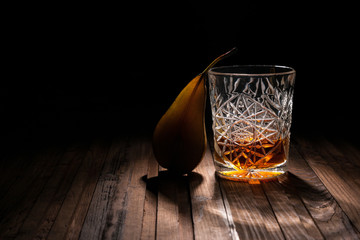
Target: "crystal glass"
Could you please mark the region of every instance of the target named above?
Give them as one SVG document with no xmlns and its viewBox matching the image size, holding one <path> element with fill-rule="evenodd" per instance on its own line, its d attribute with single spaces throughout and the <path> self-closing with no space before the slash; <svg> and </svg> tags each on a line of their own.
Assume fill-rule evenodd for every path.
<svg viewBox="0 0 360 240">
<path fill-rule="evenodd" d="M 290 132 L 295 76 L 295 70 L 289 67 L 281 66 L 257 65 L 249 65 L 245 66 L 228 66 L 212 68 L 208 73 L 213 124 L 214 144 L 214 152 L 213 152 L 217 175 L 223 178 L 240 181 L 257 182 L 274 178 L 286 172 L 286 166 L 289 159 Z"/>
</svg>

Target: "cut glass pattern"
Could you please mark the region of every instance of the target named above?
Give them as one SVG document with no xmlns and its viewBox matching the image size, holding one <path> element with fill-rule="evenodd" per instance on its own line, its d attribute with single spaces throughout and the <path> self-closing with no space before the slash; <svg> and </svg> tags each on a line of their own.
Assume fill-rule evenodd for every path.
<svg viewBox="0 0 360 240">
<path fill-rule="evenodd" d="M 212 108 L 214 137 L 215 143 L 215 150 L 219 158 L 217 163 L 240 172 L 241 169 L 254 169 L 275 167 L 286 163 L 287 158 L 290 132 L 294 75 L 282 75 L 280 76 L 254 77 L 244 76 L 246 77 L 226 76 L 221 77 L 209 76 L 210 92 L 210 97 Z M 282 155 L 281 159 L 277 156 Z"/>
</svg>

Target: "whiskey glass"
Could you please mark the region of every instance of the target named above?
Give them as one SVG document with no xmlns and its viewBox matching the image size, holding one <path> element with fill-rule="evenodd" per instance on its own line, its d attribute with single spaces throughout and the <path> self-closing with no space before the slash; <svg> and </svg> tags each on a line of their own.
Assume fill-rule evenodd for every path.
<svg viewBox="0 0 360 240">
<path fill-rule="evenodd" d="M 261 180 L 269 180 L 281 175 L 287 171 L 286 167 L 289 160 L 290 135 L 295 77 L 295 70 L 291 67 L 272 65 L 237 65 L 211 68 L 208 73 L 210 100 L 212 113 L 214 141 L 214 148 L 213 155 L 216 168 L 216 174 L 222 178 L 238 181 L 246 181 L 250 183 L 257 183 Z"/>
</svg>

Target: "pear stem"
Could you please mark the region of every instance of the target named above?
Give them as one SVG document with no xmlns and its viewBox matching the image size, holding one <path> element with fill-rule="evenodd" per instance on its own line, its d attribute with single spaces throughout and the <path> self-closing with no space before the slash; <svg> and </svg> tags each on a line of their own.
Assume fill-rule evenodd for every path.
<svg viewBox="0 0 360 240">
<path fill-rule="evenodd" d="M 232 55 L 233 54 L 238 50 L 237 47 L 232 48 L 230 51 L 229 51 L 221 55 L 211 62 L 201 74 L 202 75 L 206 74 L 216 63 L 225 58 Z"/>
</svg>

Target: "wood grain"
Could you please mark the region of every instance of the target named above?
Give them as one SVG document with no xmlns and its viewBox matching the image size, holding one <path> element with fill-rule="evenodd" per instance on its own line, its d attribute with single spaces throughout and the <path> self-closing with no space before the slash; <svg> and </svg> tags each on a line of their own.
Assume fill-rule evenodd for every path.
<svg viewBox="0 0 360 240">
<path fill-rule="evenodd" d="M 15 236 L 8 235 L 9 232 L 5 230 L 0 232 L 2 237 L 6 239 L 15 237 L 18 239 L 40 238 L 44 239 L 47 235 L 55 219 L 63 199 L 76 173 L 84 154 L 84 149 L 87 150 L 87 144 L 82 144 L 69 147 L 66 151 L 62 152 L 59 149 L 54 152 L 62 155 L 56 164 L 56 170 L 50 172 L 45 165 L 34 165 L 30 164 L 28 170 L 29 175 L 23 175 L 22 181 L 31 183 L 30 179 L 31 179 L 34 173 L 37 173 L 37 169 L 41 169 L 48 174 L 50 174 L 48 181 L 43 181 L 43 188 L 31 208 L 31 209 L 22 213 L 27 213 L 26 217 L 17 228 L 19 231 Z M 34 188 L 27 184 L 21 185 L 14 184 L 11 188 L 13 192 L 21 192 L 21 194 L 34 194 Z M 58 155 L 45 155 L 44 162 L 48 162 L 54 164 L 54 160 L 56 160 L 49 156 L 60 156 Z M 19 210 L 24 210 L 18 205 L 17 201 L 9 201 L 8 204 L 11 204 Z M 29 202 L 27 197 L 19 198 L 19 200 Z M 10 215 L 9 218 L 14 220 L 19 218 Z M 1 226 L 5 227 L 10 226 L 2 222 Z M 18 212 L 15 211 L 10 213 L 12 214 Z M 31 170 L 31 165 L 35 169 Z M 27 161 L 30 159 L 23 158 Z M 38 188 L 38 185 L 33 187 Z M 7 218 L 1 218 L 4 220 Z"/>
<path fill-rule="evenodd" d="M 360 155 L 352 154 L 351 145 L 347 144 L 349 150 L 346 150 L 346 148 L 343 148 L 344 152 L 341 151 L 337 146 L 339 141 L 333 143 L 326 139 L 327 138 L 322 137 L 319 141 L 315 141 L 314 147 L 318 150 L 319 154 L 323 157 L 332 168 L 336 170 L 339 175 L 343 177 L 343 178 L 356 192 L 360 192 Z"/>
<path fill-rule="evenodd" d="M 51 177 L 44 187 L 42 192 L 39 195 L 37 199 L 23 224 L 20 229 L 19 233 L 17 235 L 16 239 L 29 239 L 29 236 L 35 237 L 38 233 L 37 230 L 42 223 L 43 219 L 47 217 L 48 211 L 54 206 L 52 201 L 62 193 L 62 184 L 68 182 L 63 178 L 68 178 L 72 179 L 71 176 L 74 176 L 76 171 L 80 164 L 82 157 L 77 158 L 78 154 L 84 152 L 79 149 L 87 149 L 87 145 L 77 145 L 69 148 L 61 153 L 61 157 L 57 164 L 56 171 L 53 172 Z M 70 182 L 69 184 L 65 184 L 66 186 L 70 186 Z"/>
<path fill-rule="evenodd" d="M 38 196 L 43 190 L 46 183 L 50 178 L 60 158 L 60 154 L 54 149 L 34 155 L 32 159 L 25 159 L 28 161 L 32 161 L 31 170 L 26 172 L 9 190 L 3 200 L 2 206 L 7 210 L 10 218 L 3 218 L 2 221 L 6 221 L 0 225 L 7 224 L 7 229 L 2 230 L 5 236 L 10 237 L 18 236 L 18 232 L 20 229 L 37 200 Z M 27 189 L 31 189 L 31 191 L 27 191 Z M 48 159 L 52 159 L 49 162 Z"/>
<path fill-rule="evenodd" d="M 143 213 L 145 198 L 146 186 L 146 182 L 142 178 L 147 175 L 148 169 L 148 161 L 152 151 L 151 144 L 149 140 L 143 139 L 131 139 L 130 144 L 129 151 L 127 156 L 134 165 L 133 171 L 129 180 L 126 201 L 126 211 L 127 213 L 123 223 L 123 227 L 121 239 L 140 239 L 142 226 Z"/>
<path fill-rule="evenodd" d="M 152 153 L 151 154 L 148 162 L 149 164 L 148 171 L 146 177 L 146 188 L 144 208 L 144 214 L 142 224 L 141 239 L 146 240 L 150 240 L 155 238 L 156 234 L 157 210 L 157 197 L 158 189 L 157 185 L 158 173 L 159 166 Z"/>
<path fill-rule="evenodd" d="M 193 230 L 190 203 L 188 185 L 188 176 L 177 176 L 160 167 L 159 169 L 158 182 L 158 196 L 156 236 L 157 239 L 169 239 L 169 237 L 176 239 L 193 239 Z"/>
<path fill-rule="evenodd" d="M 264 190 L 267 196 L 273 210 L 276 216 L 278 222 L 284 234 L 286 239 L 312 239 L 311 235 L 307 231 L 291 201 L 291 198 L 288 197 L 281 185 L 277 182 L 269 182 L 267 183 L 263 183 Z"/>
<path fill-rule="evenodd" d="M 346 215 L 344 215 L 340 207 L 327 189 L 316 175 L 303 157 L 299 153 L 293 144 L 291 151 L 291 158 L 289 164 L 289 168 L 290 174 L 284 177 L 280 178 L 280 182 L 285 188 L 288 194 L 295 194 L 298 196 L 305 207 L 306 212 L 310 214 L 312 219 L 302 220 L 305 227 L 309 221 L 314 221 L 317 228 L 312 228 L 310 230 L 308 225 L 307 227 L 308 230 L 315 239 L 320 239 L 324 238 L 329 239 L 336 238 L 340 239 L 343 237 L 357 239 L 356 230 L 349 224 L 349 220 Z M 300 207 L 300 203 L 295 205 Z"/>
<path fill-rule="evenodd" d="M 231 213 L 226 212 L 220 188 L 215 176 L 215 169 L 210 148 L 207 148 L 205 155 L 202 161 L 190 176 L 190 190 L 192 210 L 192 214 L 194 225 L 194 231 L 195 239 L 233 239 L 237 237 L 234 225 L 230 223 L 227 215 Z"/>
<path fill-rule="evenodd" d="M 226 180 L 221 180 L 221 186 L 224 191 L 224 197 L 228 203 L 236 229 L 240 239 L 262 239 L 266 238 L 273 239 L 283 239 L 282 234 L 277 222 L 272 212 L 271 207 L 266 199 L 259 197 L 259 195 L 263 193 L 257 193 L 257 198 L 253 193 L 252 186 L 244 182 L 234 182 Z M 257 191 L 262 191 L 261 189 L 257 189 Z M 262 202 L 257 202 L 258 199 Z M 262 200 L 266 200 L 263 203 Z"/>
<path fill-rule="evenodd" d="M 115 139 L 109 149 L 108 154 L 105 160 L 104 165 L 102 170 L 94 192 L 92 200 L 90 204 L 89 209 L 82 228 L 80 239 L 85 239 L 89 240 L 96 239 L 101 239 L 103 235 L 107 225 L 107 218 L 111 213 L 111 208 L 112 200 L 114 196 L 119 179 L 119 169 L 124 169 L 127 162 L 124 160 L 127 143 L 125 139 Z"/>
<path fill-rule="evenodd" d="M 49 239 L 78 239 L 92 196 L 94 190 L 100 173 L 99 169 L 101 169 L 106 156 L 107 152 L 102 143 L 94 143 L 87 152 L 69 190 L 48 236 Z"/>
<path fill-rule="evenodd" d="M 338 169 L 334 169 L 332 163 L 333 159 L 326 159 L 318 152 L 316 144 L 312 144 L 304 138 L 298 138 L 297 140 L 298 144 L 296 145 L 301 155 L 305 158 L 309 165 L 340 206 L 349 218 L 358 231 L 359 231 L 360 227 L 360 196 L 358 193 L 352 178 L 351 178 L 343 172 Z"/>
<path fill-rule="evenodd" d="M 191 174 L 180 176 L 174 175 L 158 165 L 152 152 L 151 139 L 147 137 L 134 136 L 109 139 L 99 139 L 91 143 L 85 142 L 68 145 L 47 147 L 34 149 L 24 149 L 18 154 L 13 153 L 5 155 L 2 164 L 0 186 L 0 239 L 255 239 L 360 239 L 359 227 L 360 201 L 358 194 L 360 190 L 360 151 L 353 145 L 347 142 L 322 137 L 310 138 L 299 137 L 294 140 L 290 150 L 289 173 L 280 177 L 274 181 L 251 184 L 220 179 L 215 176 L 215 168 L 212 157 L 211 148 L 207 149 L 203 160 Z"/>
</svg>

